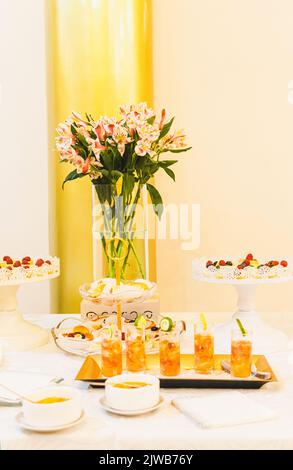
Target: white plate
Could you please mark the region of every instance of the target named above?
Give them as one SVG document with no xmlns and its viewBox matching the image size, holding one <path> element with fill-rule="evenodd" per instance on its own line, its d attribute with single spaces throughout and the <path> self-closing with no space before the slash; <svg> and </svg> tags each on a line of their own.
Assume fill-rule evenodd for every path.
<svg viewBox="0 0 293 470">
<path fill-rule="evenodd" d="M 102 408 L 111 413 L 119 415 L 128 416 L 136 416 L 148 413 L 156 410 L 162 406 L 164 402 L 164 399 L 162 395 L 160 395 L 159 402 L 154 406 L 150 408 L 137 410 L 128 411 L 122 410 L 118 410 L 108 406 L 106 403 L 105 396 L 101 397 L 99 401 Z"/>
<path fill-rule="evenodd" d="M 85 419 L 86 415 L 84 411 L 83 410 L 79 418 L 73 422 L 62 425 L 51 427 L 45 426 L 39 427 L 41 426 L 36 426 L 25 421 L 24 419 L 23 412 L 18 413 L 16 417 L 16 420 L 20 427 L 27 430 L 36 432 L 45 433 L 52 432 L 56 432 L 60 430 L 66 429 L 76 425 L 80 423 Z"/>
</svg>

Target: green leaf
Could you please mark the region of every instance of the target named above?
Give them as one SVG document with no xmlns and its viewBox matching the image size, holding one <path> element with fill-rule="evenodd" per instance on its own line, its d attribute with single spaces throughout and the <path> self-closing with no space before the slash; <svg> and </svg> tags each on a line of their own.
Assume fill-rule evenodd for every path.
<svg viewBox="0 0 293 470">
<path fill-rule="evenodd" d="M 174 116 L 170 121 L 165 124 L 162 129 L 159 137 L 159 140 L 165 136 L 166 135 L 167 135 L 170 130 L 174 120 Z"/>
<path fill-rule="evenodd" d="M 81 157 L 85 159 L 84 160 L 87 158 L 87 154 L 86 150 L 82 147 L 78 145 L 72 145 L 72 146 Z"/>
<path fill-rule="evenodd" d="M 75 169 L 68 174 L 63 182 L 62 187 L 63 190 L 66 182 L 75 180 L 76 179 L 81 178 L 88 175 L 81 173 L 77 173 L 77 170 Z"/>
<path fill-rule="evenodd" d="M 111 175 L 113 175 L 119 179 L 119 178 L 123 176 L 123 173 L 117 170 L 112 170 L 111 173 Z"/>
<path fill-rule="evenodd" d="M 175 180 L 175 175 L 174 171 L 167 167 L 163 167 L 164 170 L 168 175 L 169 176 L 173 179 L 174 182 Z"/>
<path fill-rule="evenodd" d="M 159 165 L 162 167 L 168 167 L 172 165 L 173 165 L 179 161 L 177 160 L 163 160 L 159 162 Z"/>
<path fill-rule="evenodd" d="M 101 185 L 100 180 L 98 180 L 99 182 L 95 185 L 95 189 L 98 197 L 101 204 L 103 204 L 106 202 L 108 202 L 109 206 L 111 206 L 112 196 L 112 190 L 111 185 L 107 184 L 102 184 Z"/>
<path fill-rule="evenodd" d="M 114 169 L 113 162 L 113 154 L 110 152 L 102 152 L 100 158 L 101 162 L 106 169 L 111 171 L 112 170 Z"/>
<path fill-rule="evenodd" d="M 155 120 L 156 115 L 155 117 L 155 115 L 147 119 L 147 123 L 151 125 L 153 125 L 153 124 Z"/>
<path fill-rule="evenodd" d="M 147 189 L 150 195 L 151 200 L 153 205 L 154 210 L 156 214 L 159 218 L 160 219 L 163 212 L 163 203 L 162 198 L 158 190 L 151 184 L 147 183 Z"/>
<path fill-rule="evenodd" d="M 184 147 L 186 148 L 176 149 L 169 149 L 167 150 L 173 153 L 178 153 L 185 152 L 193 148 L 191 147 Z"/>
<path fill-rule="evenodd" d="M 103 169 L 101 169 L 100 172 L 102 175 L 108 178 L 110 175 L 110 174 L 109 170 Z"/>
<path fill-rule="evenodd" d="M 78 133 L 77 132 L 76 137 L 77 139 L 80 144 L 87 149 L 88 148 L 88 144 L 84 136 Z"/>
<path fill-rule="evenodd" d="M 129 200 L 128 199 L 131 195 L 133 191 L 135 183 L 135 179 L 133 175 L 129 174 L 124 174 L 123 181 L 122 193 L 124 194 L 125 198 L 125 200 Z"/>
<path fill-rule="evenodd" d="M 97 136 L 93 130 L 92 129 L 88 132 L 90 133 L 90 137 L 95 140 L 97 139 Z"/>
<path fill-rule="evenodd" d="M 147 161 L 147 157 L 145 156 L 139 156 L 141 157 L 137 158 L 136 164 L 136 168 L 140 170 L 144 169 L 144 168 L 146 165 Z"/>
<path fill-rule="evenodd" d="M 74 124 L 71 124 L 71 131 L 73 135 L 76 135 L 77 134 L 77 130 Z"/>
<path fill-rule="evenodd" d="M 90 124 L 91 121 L 95 121 L 94 120 L 91 115 L 92 114 L 86 113 L 85 114 L 87 119 Z"/>
</svg>

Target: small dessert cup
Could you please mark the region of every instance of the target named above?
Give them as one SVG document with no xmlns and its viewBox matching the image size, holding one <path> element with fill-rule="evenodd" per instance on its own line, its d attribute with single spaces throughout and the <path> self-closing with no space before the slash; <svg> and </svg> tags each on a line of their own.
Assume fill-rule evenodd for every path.
<svg viewBox="0 0 293 470">
<path fill-rule="evenodd" d="M 200 323 L 194 325 L 194 359 L 195 371 L 198 373 L 207 374 L 211 373 L 214 369 L 214 338 L 213 331 L 209 327 L 204 328 Z"/>
<path fill-rule="evenodd" d="M 102 372 L 105 377 L 111 377 L 122 374 L 122 347 L 121 334 L 117 327 L 114 327 L 114 325 L 110 325 L 110 327 L 105 329 L 102 340 L 101 345 L 102 367 Z"/>
<path fill-rule="evenodd" d="M 252 356 L 252 334 L 249 330 L 244 334 L 238 329 L 232 329 L 231 348 L 231 374 L 235 377 L 243 378 L 251 376 Z"/>
<path fill-rule="evenodd" d="M 176 328 L 168 332 L 160 331 L 160 371 L 161 375 L 166 376 L 176 376 L 180 374 L 180 331 Z"/>
<path fill-rule="evenodd" d="M 145 329 L 142 327 L 141 329 L 133 324 L 125 324 L 126 353 L 126 368 L 128 372 L 141 372 L 145 371 Z"/>
</svg>

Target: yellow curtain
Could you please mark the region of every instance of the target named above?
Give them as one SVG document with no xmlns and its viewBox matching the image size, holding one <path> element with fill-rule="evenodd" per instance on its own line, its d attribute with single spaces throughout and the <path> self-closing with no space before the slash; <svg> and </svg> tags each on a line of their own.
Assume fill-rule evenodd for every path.
<svg viewBox="0 0 293 470">
<path fill-rule="evenodd" d="M 52 311 L 67 312 L 79 312 L 80 297 L 78 289 L 81 284 L 92 280 L 91 187 L 90 181 L 83 180 L 67 183 L 63 192 L 61 188 L 63 179 L 70 169 L 67 165 L 59 163 L 57 154 L 54 150 L 54 138 L 56 125 L 68 116 L 72 110 L 79 112 L 89 112 L 95 116 L 115 114 L 118 104 L 145 101 L 152 105 L 152 23 L 151 0 L 51 0 L 47 2 L 48 93 L 49 121 L 49 173 L 51 193 L 50 198 L 51 203 L 50 228 L 51 251 L 61 257 L 61 276 L 53 287 L 53 296 Z M 151 262 L 151 277 L 154 277 L 155 263 Z M 151 250 L 154 258 L 154 245 Z"/>
</svg>

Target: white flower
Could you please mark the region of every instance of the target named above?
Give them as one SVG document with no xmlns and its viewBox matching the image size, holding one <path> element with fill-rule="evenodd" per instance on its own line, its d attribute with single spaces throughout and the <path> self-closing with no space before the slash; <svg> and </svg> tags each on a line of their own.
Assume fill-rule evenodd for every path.
<svg viewBox="0 0 293 470">
<path fill-rule="evenodd" d="M 60 136 L 56 137 L 56 147 L 58 151 L 60 154 L 60 160 L 62 161 L 66 161 L 72 156 L 72 152 L 75 150 L 72 147 L 72 139 L 64 136 Z"/>
<path fill-rule="evenodd" d="M 147 120 L 151 117 L 155 115 L 154 111 L 150 108 L 148 108 L 146 103 L 144 102 L 134 105 L 121 105 L 120 110 L 122 117 L 122 123 L 126 124 L 129 129 L 135 129 L 143 124 L 147 124 Z"/>
<path fill-rule="evenodd" d="M 136 145 L 135 148 L 135 153 L 140 156 L 143 156 L 151 152 L 151 145 L 149 141 L 145 140 L 139 140 Z"/>
<path fill-rule="evenodd" d="M 67 120 L 63 123 L 60 123 L 56 129 L 58 134 L 62 136 L 72 137 L 72 134 L 71 130 L 72 120 Z"/>
<path fill-rule="evenodd" d="M 126 144 L 132 141 L 132 140 L 129 136 L 126 128 L 120 125 L 115 125 L 113 131 L 112 137 L 115 142 L 116 142 L 119 153 L 122 155 L 124 154 Z"/>
<path fill-rule="evenodd" d="M 173 135 L 169 136 L 168 135 L 163 138 L 159 141 L 159 144 L 161 148 L 173 150 L 180 149 L 187 147 L 186 139 L 186 135 L 184 130 L 178 130 L 180 131 L 176 131 Z"/>
<path fill-rule="evenodd" d="M 155 141 L 159 138 L 160 132 L 160 131 L 157 125 L 151 125 L 147 123 L 145 123 L 137 129 L 137 131 L 139 136 L 142 140 L 146 140 L 150 142 L 154 142 Z"/>
</svg>

